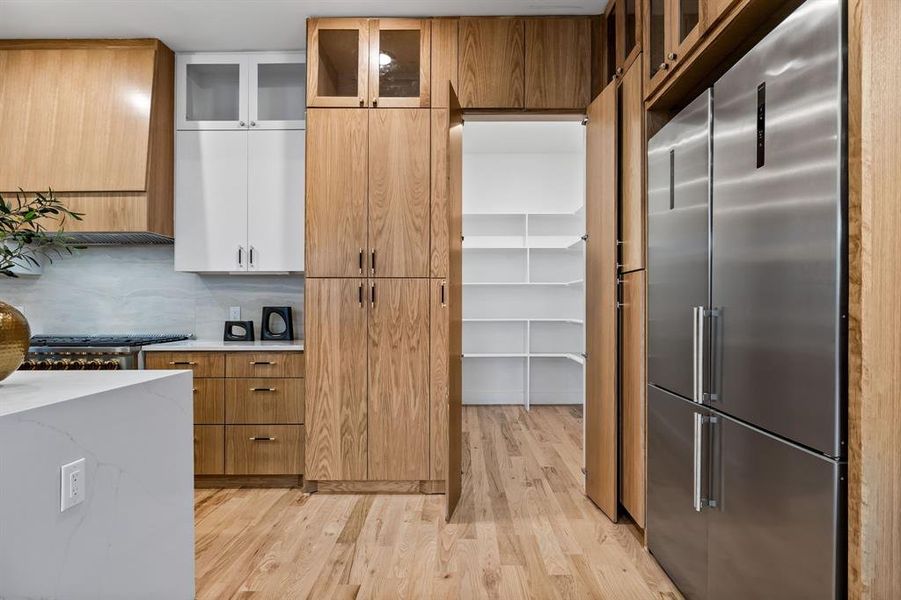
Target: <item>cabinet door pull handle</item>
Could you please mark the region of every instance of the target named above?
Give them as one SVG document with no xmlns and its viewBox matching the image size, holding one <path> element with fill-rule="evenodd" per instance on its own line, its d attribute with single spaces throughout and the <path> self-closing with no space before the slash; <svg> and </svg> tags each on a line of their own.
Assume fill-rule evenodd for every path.
<svg viewBox="0 0 901 600">
<path fill-rule="evenodd" d="M 251 441 L 275 441 L 277 437 L 273 436 L 255 436 L 248 439 Z"/>
<path fill-rule="evenodd" d="M 271 387 L 273 388 L 259 387 L 252 387 L 251 386 L 250 391 L 255 392 L 273 392 L 277 391 L 277 388 Z"/>
<path fill-rule="evenodd" d="M 371 252 L 371 274 L 375 275 L 376 271 L 376 250 L 373 249 Z"/>
<path fill-rule="evenodd" d="M 359 106 L 362 107 L 364 106 L 364 100 L 361 96 L 359 99 Z"/>
<path fill-rule="evenodd" d="M 363 285 L 361 281 L 358 285 L 358 301 L 361 307 L 362 307 L 364 302 L 363 299 Z"/>
<path fill-rule="evenodd" d="M 374 307 L 376 303 L 376 296 L 375 283 L 371 283 L 370 286 L 370 298 L 371 306 Z"/>
<path fill-rule="evenodd" d="M 250 361 L 249 365 L 275 365 L 276 363 L 277 362 L 271 361 Z"/>
<path fill-rule="evenodd" d="M 171 361 L 170 360 L 169 365 L 185 365 L 192 366 L 196 365 L 196 361 Z"/>
<path fill-rule="evenodd" d="M 442 281 L 440 285 L 440 302 L 441 306 L 446 306 L 446 281 Z"/>
<path fill-rule="evenodd" d="M 255 248 L 252 246 L 250 246 L 249 251 L 249 263 L 250 267 L 254 267 L 254 254 Z"/>
<path fill-rule="evenodd" d="M 243 266 L 243 246 L 239 246 L 238 249 L 238 267 Z"/>
<path fill-rule="evenodd" d="M 364 264 L 364 251 L 361 247 L 359 250 L 358 259 L 358 266 L 359 274 L 361 275 L 363 274 Z"/>
<path fill-rule="evenodd" d="M 692 491 L 693 508 L 696 512 L 700 512 L 703 508 L 702 492 L 701 488 L 702 484 L 702 437 L 704 420 L 704 416 L 698 413 L 693 413 L 694 420 L 693 425 L 693 453 L 692 458 L 693 468 Z"/>
</svg>

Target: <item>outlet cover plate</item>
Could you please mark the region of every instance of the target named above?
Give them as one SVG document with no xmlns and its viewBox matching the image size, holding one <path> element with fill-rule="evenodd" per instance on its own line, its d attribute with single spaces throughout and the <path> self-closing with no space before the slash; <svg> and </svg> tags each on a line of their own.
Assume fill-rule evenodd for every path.
<svg viewBox="0 0 901 600">
<path fill-rule="evenodd" d="M 86 495 L 86 474 L 85 459 L 82 458 L 62 466 L 60 470 L 61 475 L 60 500 L 60 512 L 63 512 L 83 502 Z"/>
</svg>

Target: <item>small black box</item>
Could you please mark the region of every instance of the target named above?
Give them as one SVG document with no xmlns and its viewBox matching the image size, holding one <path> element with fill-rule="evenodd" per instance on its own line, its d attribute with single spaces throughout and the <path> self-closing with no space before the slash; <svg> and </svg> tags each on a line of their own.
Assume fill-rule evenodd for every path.
<svg viewBox="0 0 901 600">
<path fill-rule="evenodd" d="M 226 321 L 225 324 L 223 341 L 255 341 L 254 330 L 254 326 L 253 321 Z"/>
<path fill-rule="evenodd" d="M 284 306 L 282 307 L 263 307 L 262 312 L 261 335 L 261 340 L 274 340 L 289 341 L 294 340 L 293 325 L 293 312 L 291 306 Z"/>
</svg>

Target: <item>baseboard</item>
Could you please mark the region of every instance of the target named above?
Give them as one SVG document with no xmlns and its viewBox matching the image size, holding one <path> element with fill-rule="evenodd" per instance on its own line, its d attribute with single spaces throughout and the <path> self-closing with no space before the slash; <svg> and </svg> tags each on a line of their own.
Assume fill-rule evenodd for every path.
<svg viewBox="0 0 901 600">
<path fill-rule="evenodd" d="M 303 477 L 299 475 L 276 475 L 242 476 L 207 475 L 195 475 L 194 487 L 198 489 L 215 488 L 241 488 L 245 487 L 264 488 L 289 488 L 302 487 L 304 483 Z"/>
<path fill-rule="evenodd" d="M 303 490 L 310 493 L 344 494 L 444 494 L 445 484 L 444 480 L 393 480 L 371 481 L 321 481 L 306 481 Z"/>
</svg>

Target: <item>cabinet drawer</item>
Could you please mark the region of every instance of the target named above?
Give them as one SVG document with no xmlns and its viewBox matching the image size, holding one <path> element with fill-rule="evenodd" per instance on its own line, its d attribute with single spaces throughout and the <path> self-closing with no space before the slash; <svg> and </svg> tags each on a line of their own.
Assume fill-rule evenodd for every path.
<svg viewBox="0 0 901 600">
<path fill-rule="evenodd" d="M 304 380 L 295 378 L 238 378 L 226 380 L 226 422 L 230 424 L 252 424 L 256 423 L 279 424 L 301 424 L 304 420 Z"/>
<path fill-rule="evenodd" d="M 227 475 L 262 475 L 301 474 L 303 469 L 304 455 L 304 429 L 302 425 L 228 425 L 226 429 L 226 450 L 225 471 Z"/>
<path fill-rule="evenodd" d="M 224 473 L 225 440 L 225 425 L 194 425 L 194 475 L 220 475 Z"/>
<path fill-rule="evenodd" d="M 196 378 L 193 383 L 194 405 L 194 424 L 221 424 L 225 422 L 225 379 L 212 379 Z"/>
<path fill-rule="evenodd" d="M 223 377 L 225 373 L 225 357 L 223 353 L 209 352 L 147 352 L 145 356 L 145 369 L 188 369 L 192 370 L 195 378 L 216 377 Z"/>
<path fill-rule="evenodd" d="M 226 363 L 226 376 L 232 378 L 241 377 L 303 377 L 304 371 L 304 357 L 302 353 L 292 352 L 236 352 L 227 354 Z"/>
</svg>

